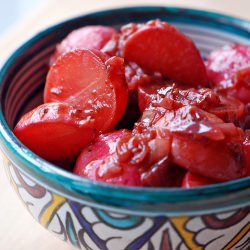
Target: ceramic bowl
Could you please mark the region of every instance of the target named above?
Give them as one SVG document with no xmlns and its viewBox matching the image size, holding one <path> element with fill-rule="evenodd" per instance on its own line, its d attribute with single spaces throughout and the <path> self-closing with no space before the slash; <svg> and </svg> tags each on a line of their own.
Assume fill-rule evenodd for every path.
<svg viewBox="0 0 250 250">
<path fill-rule="evenodd" d="M 163 7 L 134 7 L 103 11 L 82 16 L 63 22 L 47 29 L 36 35 L 15 51 L 9 58 L 1 70 L 0 81 L 0 142 L 4 158 L 4 167 L 11 182 L 16 192 L 32 216 L 43 226 L 63 240 L 78 248 L 85 249 L 103 250 L 172 249 L 184 250 L 189 249 L 250 249 L 250 177 L 225 183 L 185 190 L 177 188 L 157 188 L 123 187 L 94 182 L 65 171 L 43 160 L 28 149 L 13 135 L 12 130 L 14 125 L 21 114 L 42 102 L 42 93 L 46 76 L 48 59 L 52 53 L 56 44 L 72 30 L 85 25 L 93 25 L 98 24 L 118 27 L 129 22 L 144 22 L 148 20 L 158 18 L 173 24 L 193 39 L 204 57 L 213 49 L 222 45 L 233 42 L 249 43 L 250 33 L 250 22 L 214 13 L 197 10 Z"/>
</svg>

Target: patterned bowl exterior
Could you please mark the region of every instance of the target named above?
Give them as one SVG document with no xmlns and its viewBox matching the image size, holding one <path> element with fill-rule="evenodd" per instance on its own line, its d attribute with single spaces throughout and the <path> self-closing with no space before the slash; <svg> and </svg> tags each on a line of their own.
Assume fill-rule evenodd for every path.
<svg viewBox="0 0 250 250">
<path fill-rule="evenodd" d="M 38 34 L 17 50 L 13 54 L 3 67 L 0 74 L 1 89 L 0 94 L 1 101 L 0 106 L 0 143 L 4 156 L 3 163 L 8 177 L 15 191 L 33 217 L 42 225 L 63 240 L 80 249 L 109 250 L 153 250 L 218 249 L 236 249 L 245 250 L 250 249 L 250 177 L 230 182 L 187 190 L 175 189 L 120 187 L 90 181 L 62 170 L 45 161 L 29 150 L 16 139 L 11 130 L 21 114 L 42 102 L 42 92 L 48 67 L 47 62 L 54 49 L 56 43 L 72 30 L 85 25 L 95 24 L 110 25 L 116 27 L 129 22 L 144 22 L 151 19 L 159 18 L 165 21 L 172 23 L 193 39 L 205 59 L 211 49 L 232 42 L 249 43 L 250 33 L 250 23 L 245 21 L 209 12 L 176 8 L 158 7 L 135 7 L 129 8 L 109 10 L 83 16 L 61 23 Z"/>
</svg>

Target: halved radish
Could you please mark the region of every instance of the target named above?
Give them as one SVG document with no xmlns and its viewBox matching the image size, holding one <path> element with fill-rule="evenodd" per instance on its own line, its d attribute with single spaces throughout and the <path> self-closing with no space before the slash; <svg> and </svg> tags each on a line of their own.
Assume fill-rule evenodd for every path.
<svg viewBox="0 0 250 250">
<path fill-rule="evenodd" d="M 95 122 L 95 128 L 100 131 L 106 131 L 113 128 L 122 116 L 125 111 L 128 98 L 128 90 L 125 79 L 123 59 L 119 57 L 112 57 L 110 58 L 105 54 L 99 51 L 85 49 L 81 50 L 78 49 L 65 54 L 57 60 L 55 64 L 51 67 L 47 76 L 46 84 L 44 94 L 44 98 L 45 102 L 67 102 L 84 110 Z"/>
<path fill-rule="evenodd" d="M 243 131 L 232 123 L 226 123 L 215 115 L 209 113 L 194 106 L 184 106 L 184 107 L 174 110 L 166 112 L 162 118 L 155 123 L 155 126 L 159 135 L 164 138 L 166 136 L 172 136 L 171 151 L 171 158 L 174 163 L 192 172 L 217 181 L 226 181 L 243 177 L 246 175 L 246 160 L 243 147 L 244 135 Z"/>
<path fill-rule="evenodd" d="M 196 47 L 191 39 L 190 39 L 170 24 L 158 20 L 154 20 L 142 25 L 140 25 L 136 28 L 131 29 L 131 32 L 126 32 L 122 49 L 122 55 L 125 59 L 136 63 L 141 67 L 152 72 L 159 72 L 169 78 L 182 83 L 195 86 L 207 84 L 208 80 L 204 63 L 198 49 Z"/>
<path fill-rule="evenodd" d="M 73 107 L 65 103 L 48 103 L 39 106 L 33 110 L 27 113 L 20 119 L 13 131 L 20 141 L 38 155 L 51 162 L 68 168 L 72 165 L 83 148 L 91 142 L 96 137 L 96 131 L 93 127 L 93 125 L 88 115 L 82 110 Z"/>
<path fill-rule="evenodd" d="M 234 96 L 243 102 L 247 104 L 250 100 L 250 62 L 250 46 L 245 44 L 235 44 L 226 45 L 211 52 L 207 60 L 207 68 L 208 76 L 214 87 L 225 94 Z"/>
<path fill-rule="evenodd" d="M 50 65 L 52 65 L 61 55 L 74 49 L 94 49 L 99 50 L 103 48 L 106 44 L 117 32 L 114 28 L 106 26 L 97 25 L 94 25 L 90 26 L 86 26 L 75 30 L 70 33 L 58 44 L 57 43 L 56 49 L 50 60 Z"/>
<path fill-rule="evenodd" d="M 244 103 L 232 96 L 218 95 L 220 101 L 218 105 L 215 105 L 207 108 L 207 111 L 218 116 L 220 118 L 224 120 L 222 121 L 229 122 L 236 122 L 241 118 L 242 118 L 245 112 L 245 107 Z"/>
<path fill-rule="evenodd" d="M 177 135 L 177 134 L 173 136 L 172 149 L 172 156 L 173 162 L 180 166 L 181 166 L 194 173 L 211 179 L 217 181 L 227 181 L 240 178 L 246 176 L 246 164 L 244 156 L 242 143 L 231 143 L 225 140 L 219 141 L 215 141 L 209 140 L 205 138 L 198 139 L 194 136 L 188 135 Z"/>
</svg>

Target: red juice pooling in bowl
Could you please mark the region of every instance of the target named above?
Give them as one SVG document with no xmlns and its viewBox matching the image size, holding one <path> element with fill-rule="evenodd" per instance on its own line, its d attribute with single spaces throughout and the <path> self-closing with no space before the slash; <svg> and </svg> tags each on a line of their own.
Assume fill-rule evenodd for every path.
<svg viewBox="0 0 250 250">
<path fill-rule="evenodd" d="M 191 39 L 170 24 L 156 19 L 143 24 L 130 23 L 121 27 L 120 31 L 104 26 L 87 26 L 71 32 L 58 46 L 50 61 L 51 65 L 47 76 L 44 93 L 44 104 L 24 115 L 17 124 L 14 130 L 15 135 L 28 147 L 41 157 L 86 178 L 116 185 L 155 187 L 180 187 L 187 188 L 233 180 L 249 175 L 250 164 L 248 119 L 249 113 L 248 100 L 241 90 L 248 89 L 250 74 L 250 46 L 238 44 L 230 45 L 212 52 L 205 63 L 199 51 Z M 128 130 L 124 121 L 129 125 L 133 121 L 132 129 Z M 135 118 L 135 108 L 141 113 Z"/>
</svg>

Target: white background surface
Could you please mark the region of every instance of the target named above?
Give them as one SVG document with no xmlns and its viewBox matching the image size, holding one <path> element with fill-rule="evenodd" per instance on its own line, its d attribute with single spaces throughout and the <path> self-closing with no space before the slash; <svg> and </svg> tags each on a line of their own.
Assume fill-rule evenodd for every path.
<svg viewBox="0 0 250 250">
<path fill-rule="evenodd" d="M 41 8 L 46 2 L 46 0 L 45 1 L 39 0 L 0 0 L 0 35 L 3 35 L 10 29 L 16 25 L 16 23 L 21 22 L 30 15 L 31 15 L 34 10 L 38 8 Z"/>
</svg>

